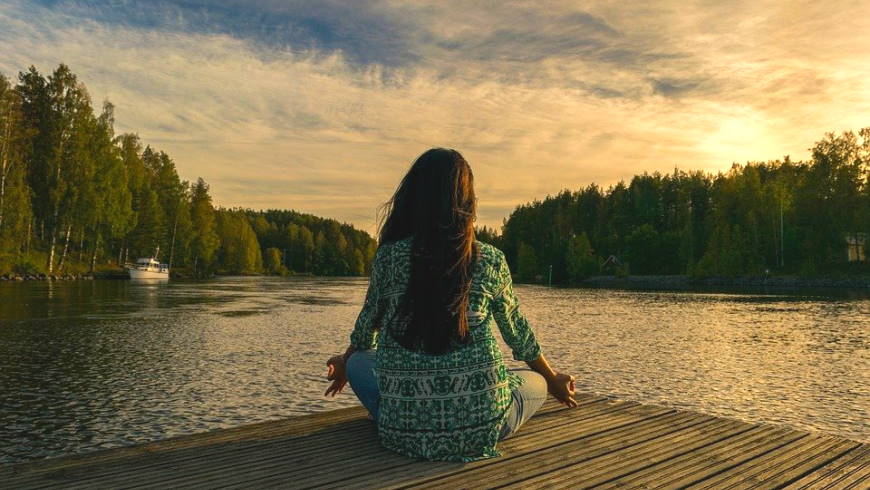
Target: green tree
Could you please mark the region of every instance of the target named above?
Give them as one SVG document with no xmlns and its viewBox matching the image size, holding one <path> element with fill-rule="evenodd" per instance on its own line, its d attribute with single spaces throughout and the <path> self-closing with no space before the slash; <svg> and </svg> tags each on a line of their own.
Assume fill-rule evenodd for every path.
<svg viewBox="0 0 870 490">
<path fill-rule="evenodd" d="M 92 116 L 90 100 L 84 88 L 66 65 L 61 64 L 48 79 L 47 87 L 50 104 L 50 116 L 52 120 L 49 143 L 54 146 L 43 169 L 46 173 L 43 178 L 47 185 L 46 196 L 48 213 L 45 218 L 49 232 L 49 248 L 47 271 L 50 275 L 54 271 L 57 239 L 65 228 L 65 240 L 64 251 L 66 251 L 71 231 L 72 221 L 75 217 L 74 211 L 81 209 L 77 202 L 79 195 L 79 185 L 90 176 L 89 169 L 84 168 L 87 156 L 82 145 L 87 118 Z"/>
<path fill-rule="evenodd" d="M 277 275 L 286 275 L 288 271 L 282 262 L 282 250 L 272 247 L 267 249 L 263 259 L 265 271 L 270 274 Z"/>
<path fill-rule="evenodd" d="M 626 255 L 632 271 L 637 274 L 649 274 L 656 272 L 656 261 L 660 259 L 661 255 L 660 246 L 660 235 L 651 224 L 646 223 L 635 228 L 626 238 L 625 242 L 627 251 Z"/>
<path fill-rule="evenodd" d="M 91 151 L 94 159 L 94 173 L 91 180 L 94 185 L 86 187 L 89 192 L 82 197 L 82 204 L 89 209 L 81 214 L 85 219 L 82 225 L 82 237 L 89 234 L 92 248 L 89 270 L 93 270 L 96 266 L 97 256 L 102 243 L 111 240 L 117 241 L 121 247 L 122 240 L 134 226 L 134 212 L 132 208 L 132 196 L 127 184 L 127 175 L 120 148 L 115 144 L 113 127 L 114 121 L 114 109 L 111 104 L 106 103 L 100 116 L 95 122 L 92 131 Z M 119 252 L 118 266 L 121 264 Z"/>
<path fill-rule="evenodd" d="M 194 273 L 198 275 L 209 267 L 220 244 L 220 240 L 217 233 L 215 213 L 209 193 L 209 187 L 201 177 L 192 188 L 191 195 L 190 214 L 192 231 L 191 250 L 194 258 L 193 265 Z"/>
<path fill-rule="evenodd" d="M 324 275 L 327 274 L 329 253 L 328 244 L 325 233 L 321 230 L 316 233 L 314 240 L 314 257 L 312 271 L 316 274 Z"/>
<path fill-rule="evenodd" d="M 143 162 L 148 170 L 152 187 L 158 194 L 163 218 L 161 240 L 161 249 L 165 251 L 165 256 L 171 266 L 175 261 L 177 249 L 184 251 L 187 247 L 191 233 L 190 209 L 188 199 L 188 185 L 179 179 L 174 161 L 165 153 L 161 151 L 157 152 L 147 148 L 143 158 Z"/>
<path fill-rule="evenodd" d="M 20 253 L 25 242 L 24 237 L 29 234 L 28 230 L 31 218 L 30 191 L 26 181 L 25 153 L 26 135 L 20 96 L 15 92 L 7 79 L 0 73 L 0 254 L 8 250 Z"/>
<path fill-rule="evenodd" d="M 798 238 L 801 245 L 802 271 L 812 273 L 818 272 L 843 259 L 846 233 L 853 233 L 862 229 L 861 217 L 866 211 L 866 202 L 862 193 L 870 152 L 868 148 L 868 129 L 858 133 L 864 137 L 863 143 L 851 130 L 839 136 L 829 133 L 813 147 L 811 164 L 800 181 L 795 197 L 795 221 L 801 232 Z"/>
<path fill-rule="evenodd" d="M 571 238 L 568 245 L 566 261 L 568 269 L 568 274 L 569 282 L 576 283 L 583 279 L 596 274 L 599 272 L 599 260 L 594 254 L 589 240 L 587 234 L 584 232 Z"/>
<path fill-rule="evenodd" d="M 21 98 L 21 107 L 25 123 L 25 129 L 31 136 L 27 144 L 28 150 L 25 160 L 28 171 L 28 183 L 33 192 L 32 208 L 38 225 L 40 239 L 47 239 L 48 250 L 46 268 L 50 275 L 54 270 L 57 239 L 62 229 L 68 241 L 74 216 L 78 188 L 75 184 L 80 184 L 83 173 L 79 172 L 82 168 L 82 134 L 87 125 L 83 123 L 93 114 L 86 91 L 66 65 L 61 65 L 46 79 L 33 67 L 19 75 L 19 85 L 15 88 Z"/>
<path fill-rule="evenodd" d="M 119 135 L 117 142 L 120 146 L 119 151 L 126 178 L 126 193 L 130 195 L 131 209 L 131 215 L 119 244 L 118 263 L 122 264 L 130 260 L 131 232 L 138 227 L 139 219 L 139 211 L 141 207 L 142 195 L 146 188 L 145 168 L 141 158 L 142 146 L 138 136 L 130 133 Z"/>
<path fill-rule="evenodd" d="M 15 89 L 20 98 L 23 117 L 24 130 L 29 136 L 25 144 L 24 165 L 27 170 L 27 184 L 32 194 L 32 210 L 35 223 L 34 231 L 40 240 L 45 240 L 46 219 L 52 212 L 48 196 L 50 188 L 49 178 L 52 173 L 48 163 L 53 160 L 56 146 L 53 141 L 56 130 L 47 80 L 32 65 L 27 71 L 19 73 L 19 83 Z"/>
<path fill-rule="evenodd" d="M 533 281 L 539 273 L 538 263 L 534 249 L 530 246 L 521 242 L 519 246 L 519 249 L 517 261 L 517 273 L 521 281 Z"/>
<path fill-rule="evenodd" d="M 299 254 L 301 267 L 299 272 L 315 272 L 315 251 L 316 247 L 313 233 L 305 226 L 303 225 L 299 227 L 299 236 L 297 252 Z"/>
<path fill-rule="evenodd" d="M 220 239 L 220 266 L 232 274 L 256 274 L 261 272 L 263 264 L 261 250 L 254 231 L 245 215 L 238 211 L 218 211 L 217 216 L 217 233 Z"/>
<path fill-rule="evenodd" d="M 132 243 L 137 256 L 148 257 L 156 256 L 162 238 L 164 225 L 162 220 L 164 219 L 157 195 L 155 191 L 147 186 L 140 197 L 140 207 L 138 211 L 137 227 L 132 231 Z"/>
<path fill-rule="evenodd" d="M 349 268 L 349 274 L 356 276 L 361 276 L 365 274 L 365 259 L 363 253 L 358 248 L 354 248 L 350 259 Z"/>
</svg>

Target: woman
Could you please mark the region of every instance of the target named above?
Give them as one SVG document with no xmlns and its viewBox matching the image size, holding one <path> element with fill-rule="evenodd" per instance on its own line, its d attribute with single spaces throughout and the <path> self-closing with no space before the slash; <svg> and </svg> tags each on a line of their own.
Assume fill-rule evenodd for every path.
<svg viewBox="0 0 870 490">
<path fill-rule="evenodd" d="M 496 442 L 514 433 L 544 402 L 548 392 L 568 407 L 574 407 L 574 377 L 552 371 L 526 319 L 520 314 L 504 254 L 493 246 L 475 241 L 474 228 L 476 205 L 471 168 L 456 150 L 436 148 L 426 151 L 414 163 L 385 207 L 386 217 L 382 224 L 368 291 L 345 353 L 328 360 L 328 379 L 333 381 L 325 395 L 336 396 L 348 382 L 377 423 L 382 445 L 407 456 L 431 460 L 468 461 L 497 456 Z M 506 370 L 491 324 L 496 324 L 515 359 L 525 361 L 532 370 Z"/>
</svg>

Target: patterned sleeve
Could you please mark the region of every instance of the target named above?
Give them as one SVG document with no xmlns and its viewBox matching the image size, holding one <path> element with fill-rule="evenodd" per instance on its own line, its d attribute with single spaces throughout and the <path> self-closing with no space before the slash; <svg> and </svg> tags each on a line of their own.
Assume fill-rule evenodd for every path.
<svg viewBox="0 0 870 490">
<path fill-rule="evenodd" d="M 526 319 L 519 310 L 519 302 L 513 291 L 512 282 L 510 271 L 504 255 L 500 252 L 497 270 L 496 289 L 493 296 L 493 315 L 504 340 L 512 350 L 513 358 L 520 361 L 532 361 L 541 355 L 541 348 L 535 337 L 533 330 Z"/>
<path fill-rule="evenodd" d="M 354 328 L 350 336 L 350 341 L 355 350 L 367 350 L 374 349 L 377 344 L 377 332 L 378 326 L 375 322 L 380 304 L 379 297 L 380 295 L 378 278 L 381 274 L 380 268 L 383 267 L 381 256 L 381 248 L 379 247 L 377 252 L 373 261 L 369 284 L 363 307 L 359 314 L 355 323 Z"/>
</svg>

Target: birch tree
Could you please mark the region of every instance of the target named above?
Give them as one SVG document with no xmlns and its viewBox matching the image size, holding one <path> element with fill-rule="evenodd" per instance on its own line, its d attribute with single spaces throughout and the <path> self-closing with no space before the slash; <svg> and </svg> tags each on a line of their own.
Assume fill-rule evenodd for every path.
<svg viewBox="0 0 870 490">
<path fill-rule="evenodd" d="M 24 164 L 24 147 L 26 138 L 20 96 L 13 89 L 7 78 L 0 73 L 0 253 L 7 247 L 19 250 L 24 240 L 23 228 L 29 223 L 30 217 L 29 191 L 25 181 L 26 171 Z"/>
</svg>

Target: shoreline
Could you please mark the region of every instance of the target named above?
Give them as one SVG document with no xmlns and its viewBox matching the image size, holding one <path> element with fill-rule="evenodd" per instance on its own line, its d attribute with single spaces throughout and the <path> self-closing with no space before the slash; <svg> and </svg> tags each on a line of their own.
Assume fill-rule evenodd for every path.
<svg viewBox="0 0 870 490">
<path fill-rule="evenodd" d="M 870 276 L 836 277 L 832 276 L 810 277 L 793 276 L 745 277 L 726 277 L 722 276 L 702 277 L 694 277 L 686 275 L 631 275 L 627 276 L 591 276 L 572 286 L 558 285 L 553 287 L 569 288 L 621 289 L 638 290 L 684 290 L 718 288 L 781 289 L 795 289 L 870 290 Z M 41 274 L 20 274 L 8 273 L 0 274 L 0 282 L 53 281 L 102 280 L 130 280 L 126 271 L 119 270 L 91 273 Z M 243 276 L 278 277 L 265 274 L 249 274 Z M 172 277 L 174 279 L 193 279 L 185 275 Z M 298 274 L 307 277 L 336 277 Z M 229 277 L 236 276 L 220 274 L 211 277 Z M 540 283 L 525 283 L 517 282 L 517 284 L 544 285 Z"/>
<path fill-rule="evenodd" d="M 8 273 L 0 275 L 0 281 L 5 282 L 45 281 L 66 281 L 102 279 L 111 277 L 102 277 L 98 274 L 87 273 L 83 274 L 41 274 L 14 274 Z"/>
<path fill-rule="evenodd" d="M 124 270 L 112 270 L 88 273 L 43 274 L 45 273 L 31 274 L 0 273 L 0 282 L 58 281 L 97 280 L 130 280 L 128 273 Z M 319 276 L 308 273 L 289 274 L 285 275 L 265 274 L 212 274 L 206 277 L 196 277 L 182 273 L 174 273 L 170 275 L 170 279 L 191 280 L 196 280 L 211 279 L 223 277 L 319 277 L 365 277 L 363 276 Z"/>
<path fill-rule="evenodd" d="M 695 277 L 684 275 L 651 275 L 649 276 L 593 276 L 582 281 L 576 286 L 583 287 L 613 289 L 672 290 L 680 290 L 712 288 L 788 289 L 836 289 L 843 290 L 847 289 L 870 290 L 870 276 L 840 277 L 825 276 L 819 277 L 781 276 L 757 277 Z"/>
</svg>

